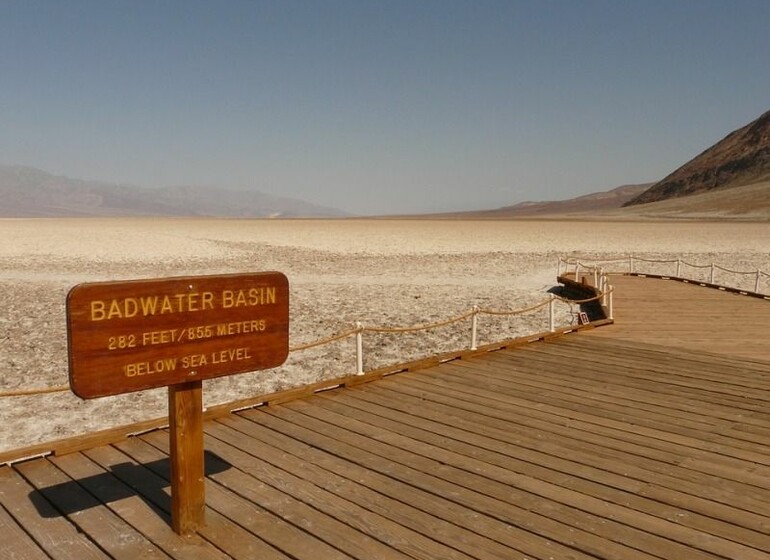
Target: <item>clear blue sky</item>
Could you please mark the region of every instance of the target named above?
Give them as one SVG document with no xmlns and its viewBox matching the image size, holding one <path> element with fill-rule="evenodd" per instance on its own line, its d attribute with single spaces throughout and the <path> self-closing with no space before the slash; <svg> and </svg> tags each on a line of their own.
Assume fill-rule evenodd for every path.
<svg viewBox="0 0 770 560">
<path fill-rule="evenodd" d="M 770 0 L 618 0 L 596 1 L 311 0 L 237 1 L 0 0 L 0 163 L 29 165 L 67 176 L 150 187 L 189 184 L 260 190 L 364 214 L 491 208 L 527 200 L 561 199 L 628 183 L 656 181 L 734 129 L 770 110 Z"/>
</svg>

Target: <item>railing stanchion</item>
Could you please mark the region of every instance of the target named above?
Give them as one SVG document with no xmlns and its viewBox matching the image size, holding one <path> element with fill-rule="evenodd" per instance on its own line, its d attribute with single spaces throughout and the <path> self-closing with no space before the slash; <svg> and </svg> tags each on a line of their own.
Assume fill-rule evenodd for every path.
<svg viewBox="0 0 770 560">
<path fill-rule="evenodd" d="M 610 284 L 608 287 L 608 306 L 607 304 L 608 317 L 610 320 L 614 320 L 613 309 L 613 288 Z"/>
<path fill-rule="evenodd" d="M 677 278 L 681 278 L 681 266 L 682 262 L 680 258 L 678 258 L 677 261 L 677 265 L 676 274 Z"/>
<path fill-rule="evenodd" d="M 363 375 L 363 346 L 362 342 L 363 328 L 363 324 L 360 322 L 356 322 L 356 361 L 357 359 L 356 374 L 359 375 Z"/>
<path fill-rule="evenodd" d="M 549 309 L 549 332 L 555 332 L 555 303 L 556 299 L 554 294 L 550 294 Z"/>
<path fill-rule="evenodd" d="M 471 341 L 471 347 L 470 349 L 475 351 L 477 348 L 477 342 L 478 320 L 478 315 L 479 309 L 477 305 L 474 305 L 473 310 L 472 318 Z"/>
<path fill-rule="evenodd" d="M 593 270 L 593 286 L 596 288 L 600 287 L 599 286 L 599 271 L 598 267 L 595 266 Z"/>
<path fill-rule="evenodd" d="M 577 261 L 575 263 L 575 280 L 578 284 L 580 281 L 579 275 L 580 273 L 580 263 L 581 262 Z"/>
<path fill-rule="evenodd" d="M 602 272 L 601 280 L 600 285 L 601 283 L 602 302 L 601 300 L 602 305 L 606 306 L 608 301 L 607 298 L 607 289 L 608 283 L 607 276 Z"/>
<path fill-rule="evenodd" d="M 755 293 L 759 293 L 760 283 L 761 271 L 758 269 L 756 273 L 755 287 L 754 290 Z"/>
</svg>

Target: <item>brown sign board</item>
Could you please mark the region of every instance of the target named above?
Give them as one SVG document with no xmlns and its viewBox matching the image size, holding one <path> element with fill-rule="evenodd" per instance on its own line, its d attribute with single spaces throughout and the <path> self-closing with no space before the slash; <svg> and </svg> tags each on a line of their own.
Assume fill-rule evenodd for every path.
<svg viewBox="0 0 770 560">
<path fill-rule="evenodd" d="M 114 282 L 87 283 L 74 286 L 67 296 L 67 321 L 70 387 L 81 398 L 93 398 L 173 385 L 250 371 L 266 369 L 282 364 L 288 356 L 289 306 L 289 282 L 279 271 L 209 276 L 196 276 Z"/>
</svg>

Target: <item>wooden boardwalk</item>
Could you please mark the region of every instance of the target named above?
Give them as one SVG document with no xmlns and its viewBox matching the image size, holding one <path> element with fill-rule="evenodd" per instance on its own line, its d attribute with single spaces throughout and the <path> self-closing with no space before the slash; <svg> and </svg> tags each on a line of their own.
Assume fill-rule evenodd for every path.
<svg viewBox="0 0 770 560">
<path fill-rule="evenodd" d="M 770 361 L 770 301 L 673 280 L 627 276 L 611 276 L 611 283 L 616 287 L 617 295 L 614 316 L 616 323 L 611 329 L 597 329 L 591 332 L 598 336 L 684 348 L 703 352 L 723 354 L 753 360 Z"/>
<path fill-rule="evenodd" d="M 168 436 L 162 429 L 82 452 L 31 460 L 0 468 L 0 558 L 87 558 L 392 559 L 768 559 L 770 547 L 770 361 L 760 353 L 740 358 L 741 343 L 717 345 L 716 341 L 734 338 L 735 330 L 706 329 L 697 309 L 712 317 L 712 305 L 693 305 L 689 326 L 679 320 L 677 335 L 653 336 L 652 320 L 666 330 L 672 303 L 663 296 L 676 283 L 635 279 L 637 293 L 618 280 L 615 304 L 617 324 L 455 361 L 285 403 L 242 411 L 206 424 L 207 472 L 207 525 L 196 537 L 180 538 L 169 529 Z M 661 308 L 648 310 L 650 321 L 638 321 L 625 305 L 635 300 L 660 302 Z M 719 299 L 765 311 L 770 302 L 712 291 Z M 672 342 L 686 338 L 690 328 L 702 344 L 711 335 L 710 354 Z M 755 337 L 767 338 L 770 320 L 750 324 Z"/>
</svg>

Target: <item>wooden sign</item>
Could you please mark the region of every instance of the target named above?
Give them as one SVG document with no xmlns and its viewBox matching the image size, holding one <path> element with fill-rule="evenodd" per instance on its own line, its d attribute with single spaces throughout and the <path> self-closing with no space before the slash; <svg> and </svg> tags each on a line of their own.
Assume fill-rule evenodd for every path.
<svg viewBox="0 0 770 560">
<path fill-rule="evenodd" d="M 277 271 L 228 275 L 183 277 L 117 282 L 86 283 L 74 287 L 67 296 L 67 320 L 70 384 L 74 393 L 83 398 L 93 398 L 197 381 L 243 372 L 271 368 L 282 364 L 288 356 L 289 284 L 285 275 Z"/>
</svg>

